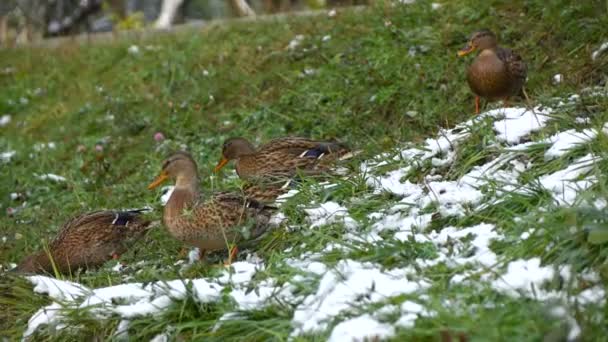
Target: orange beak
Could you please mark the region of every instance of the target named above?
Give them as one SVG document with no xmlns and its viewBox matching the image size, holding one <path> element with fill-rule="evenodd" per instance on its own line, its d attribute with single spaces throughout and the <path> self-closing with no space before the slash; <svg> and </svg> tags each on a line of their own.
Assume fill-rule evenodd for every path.
<svg viewBox="0 0 608 342">
<path fill-rule="evenodd" d="M 458 51 L 458 56 L 461 57 L 462 57 L 476 50 L 476 48 L 470 41 L 464 48 Z"/>
<path fill-rule="evenodd" d="M 215 174 L 216 173 L 226 165 L 229 161 L 229 160 L 224 157 L 222 157 L 222 158 L 215 167 L 214 170 Z"/>
<path fill-rule="evenodd" d="M 169 178 L 168 173 L 165 171 L 161 171 L 160 175 L 151 183 L 149 184 L 147 188 L 150 190 L 155 188 L 162 184 L 164 182 Z"/>
</svg>

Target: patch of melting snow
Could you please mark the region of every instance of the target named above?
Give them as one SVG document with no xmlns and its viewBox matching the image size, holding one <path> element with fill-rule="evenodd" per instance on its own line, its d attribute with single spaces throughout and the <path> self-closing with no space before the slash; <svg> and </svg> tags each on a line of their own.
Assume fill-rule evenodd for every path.
<svg viewBox="0 0 608 342">
<path fill-rule="evenodd" d="M 539 182 L 541 186 L 552 193 L 555 200 L 561 205 L 572 205 L 580 192 L 585 190 L 595 184 L 595 177 L 591 176 L 582 179 L 578 179 L 593 169 L 595 161 L 598 159 L 590 153 L 585 156 L 578 159 L 566 168 L 544 176 L 540 177 Z"/>
<path fill-rule="evenodd" d="M 545 266 L 541 266 L 540 258 L 533 258 L 528 260 L 518 260 L 510 262 L 507 267 L 507 271 L 491 282 L 492 287 L 501 292 L 513 297 L 519 297 L 521 296 L 543 300 L 558 298 L 561 296 L 558 291 L 550 291 L 544 290 L 543 284 L 551 280 L 558 274 L 565 278 L 566 282 L 570 277 L 569 267 L 565 267 L 561 272 L 557 273 L 553 267 Z"/>
<path fill-rule="evenodd" d="M 50 174 L 47 174 L 37 175 L 37 178 L 41 180 L 51 180 L 57 182 L 65 182 L 66 180 L 67 179 L 63 177 L 58 175 L 52 174 L 48 173 Z"/>
<path fill-rule="evenodd" d="M 318 227 L 334 223 L 342 223 L 349 229 L 354 229 L 359 225 L 348 213 L 348 209 L 335 202 L 330 201 L 321 204 L 317 207 L 305 209 L 312 228 Z"/>
<path fill-rule="evenodd" d="M 382 191 L 387 191 L 395 194 L 404 196 L 421 190 L 419 186 L 415 184 L 413 184 L 406 179 L 404 183 L 400 181 L 409 173 L 410 169 L 409 166 L 405 168 L 399 169 L 390 172 L 385 176 L 380 177 L 376 177 L 372 176 L 368 177 L 366 181 L 368 185 L 376 189 L 377 194 Z"/>
<path fill-rule="evenodd" d="M 94 289 L 90 289 L 82 285 L 75 283 L 42 276 L 31 276 L 26 278 L 34 285 L 34 292 L 48 294 L 50 298 L 63 304 L 54 303 L 41 309 L 30 318 L 24 338 L 29 337 L 40 325 L 47 324 L 53 325 L 58 329 L 64 328 L 61 322 L 63 318 L 60 309 L 64 306 L 70 308 L 88 309 L 94 314 L 101 318 L 105 318 L 115 313 L 124 319 L 128 319 L 157 313 L 165 309 L 177 300 L 182 300 L 188 295 L 187 284 L 190 284 L 195 300 L 204 303 L 217 301 L 221 299 L 224 288 L 228 285 L 232 288 L 230 295 L 238 304 L 241 310 L 253 309 L 265 304 L 271 297 L 282 291 L 287 296 L 291 296 L 287 285 L 281 288 L 276 287 L 272 280 L 264 281 L 257 287 L 257 291 L 248 291 L 247 286 L 256 272 L 263 265 L 247 262 L 237 262 L 232 264 L 233 272 L 227 270 L 215 279 L 202 279 L 161 281 L 152 283 L 129 283 Z"/>
<path fill-rule="evenodd" d="M 16 151 L 12 150 L 10 151 L 8 151 L 0 153 L 0 161 L 5 162 L 9 162 L 16 153 Z"/>
<path fill-rule="evenodd" d="M 330 342 L 355 341 L 374 341 L 387 339 L 393 337 L 395 334 L 395 329 L 391 324 L 381 323 L 368 314 L 364 314 L 364 315 L 344 321 L 336 325 L 333 329 L 329 339 Z"/>
<path fill-rule="evenodd" d="M 47 149 L 55 149 L 56 147 L 56 143 L 52 142 L 47 142 L 49 143 L 38 143 L 34 145 L 33 144 L 33 149 L 38 152 Z"/>
<path fill-rule="evenodd" d="M 285 47 L 289 50 L 295 50 L 301 43 L 304 39 L 304 35 L 296 35 L 289 43 L 287 47 Z"/>
<path fill-rule="evenodd" d="M 597 131 L 593 129 L 585 129 L 581 132 L 571 129 L 556 134 L 547 139 L 552 145 L 545 153 L 545 160 L 551 160 L 562 156 L 572 149 L 583 144 L 587 143 L 592 140 L 597 136 Z"/>
<path fill-rule="evenodd" d="M 553 111 L 549 108 L 536 107 L 532 110 L 525 108 L 514 107 L 516 108 L 505 108 L 495 109 L 485 113 L 485 116 L 500 117 L 504 118 L 494 121 L 494 128 L 497 133 L 497 137 L 500 141 L 504 141 L 510 144 L 516 144 L 531 133 L 539 130 L 544 127 L 550 118 L 549 116 Z"/>
<path fill-rule="evenodd" d="M 328 326 L 332 318 L 352 307 L 354 303 L 375 303 L 398 295 L 415 293 L 430 287 L 429 283 L 423 280 L 409 280 L 408 276 L 417 273 L 413 268 L 397 269 L 382 271 L 379 265 L 346 259 L 339 261 L 335 268 L 325 273 L 321 279 L 316 293 L 307 296 L 301 304 L 297 306 L 293 316 L 294 336 L 304 334 L 324 331 Z"/>
<path fill-rule="evenodd" d="M 8 125 L 11 121 L 11 115 L 5 114 L 7 115 L 2 115 L 0 118 L 0 127 L 2 127 Z"/>
<path fill-rule="evenodd" d="M 439 205 L 439 212 L 443 217 L 455 216 L 464 217 L 468 211 L 465 208 L 466 205 L 474 206 L 480 203 L 483 196 L 480 190 L 477 189 L 468 184 L 457 181 L 442 181 L 438 182 L 430 182 L 426 184 L 429 191 L 426 197 L 424 197 L 421 203 L 421 207 L 425 207 L 430 204 L 435 203 Z"/>
<path fill-rule="evenodd" d="M 608 42 L 604 42 L 598 49 L 592 52 L 591 56 L 592 60 L 596 60 L 599 56 L 607 50 L 608 50 Z"/>
</svg>

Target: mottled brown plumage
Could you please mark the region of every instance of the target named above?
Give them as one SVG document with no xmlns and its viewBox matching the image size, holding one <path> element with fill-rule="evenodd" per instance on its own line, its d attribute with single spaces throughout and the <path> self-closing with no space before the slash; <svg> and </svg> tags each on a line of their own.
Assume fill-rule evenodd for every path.
<svg viewBox="0 0 608 342">
<path fill-rule="evenodd" d="M 166 227 L 172 236 L 188 245 L 200 248 L 201 253 L 225 249 L 245 238 L 259 236 L 265 231 L 272 209 L 254 200 L 240 194 L 223 192 L 215 193 L 205 200 L 199 193 L 199 180 L 196 163 L 187 152 L 177 152 L 164 161 L 161 173 L 153 183 L 149 185 L 150 190 L 168 179 L 175 180 L 175 187 L 164 209 L 163 220 Z M 250 228 L 246 233 L 242 233 L 238 228 L 248 226 Z"/>
<path fill-rule="evenodd" d="M 223 146 L 222 158 L 215 169 L 217 173 L 229 160 L 234 160 L 237 173 L 242 179 L 251 180 L 258 180 L 262 177 L 266 180 L 274 178 L 273 181 L 280 182 L 292 177 L 299 172 L 308 175 L 327 172 L 336 160 L 343 158 L 349 153 L 349 149 L 342 144 L 334 142 L 315 141 L 310 139 L 295 137 L 285 137 L 272 140 L 257 149 L 246 139 L 238 137 L 226 140 Z"/>
<path fill-rule="evenodd" d="M 484 29 L 476 32 L 472 35 L 469 42 L 465 48 L 459 51 L 458 55 L 463 56 L 475 51 L 479 51 L 479 53 L 471 65 L 467 68 L 467 80 L 471 89 L 476 95 L 476 113 L 479 113 L 479 97 L 482 97 L 488 101 L 505 100 L 520 93 L 525 82 L 527 74 L 527 67 L 521 56 L 509 49 L 498 46 L 495 34 L 488 30 Z"/>
<path fill-rule="evenodd" d="M 48 249 L 38 252 L 27 257 L 18 265 L 14 271 L 28 273 L 53 273 L 53 263 L 59 272 L 66 274 L 75 271 L 80 268 L 94 268 L 126 252 L 130 246 L 147 232 L 150 222 L 139 217 L 142 210 L 124 211 L 115 211 L 105 210 L 87 213 L 76 217 L 65 223 L 55 239 L 48 245 Z"/>
</svg>

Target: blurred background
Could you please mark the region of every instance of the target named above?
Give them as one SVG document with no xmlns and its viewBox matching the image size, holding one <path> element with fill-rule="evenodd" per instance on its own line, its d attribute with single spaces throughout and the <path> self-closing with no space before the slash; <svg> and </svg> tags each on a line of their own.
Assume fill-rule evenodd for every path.
<svg viewBox="0 0 608 342">
<path fill-rule="evenodd" d="M 1 0 L 0 5 L 0 46 L 12 46 L 34 42 L 51 37 L 66 36 L 84 33 L 95 33 L 148 28 L 167 29 L 174 25 L 186 23 L 201 23 L 215 19 L 271 14 L 283 12 L 301 11 L 366 4 L 373 0 L 45 0 Z"/>
</svg>

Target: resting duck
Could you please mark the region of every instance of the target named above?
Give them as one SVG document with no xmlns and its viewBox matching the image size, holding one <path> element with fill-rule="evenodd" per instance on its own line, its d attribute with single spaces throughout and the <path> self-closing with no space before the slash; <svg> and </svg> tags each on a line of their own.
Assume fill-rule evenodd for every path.
<svg viewBox="0 0 608 342">
<path fill-rule="evenodd" d="M 160 175 L 147 187 L 152 190 L 170 178 L 175 181 L 175 187 L 169 199 L 164 208 L 163 219 L 165 225 L 171 235 L 185 244 L 199 248 L 202 258 L 206 252 L 226 249 L 230 249 L 228 264 L 233 260 L 237 250 L 234 245 L 245 237 L 256 238 L 265 232 L 273 208 L 239 194 L 222 192 L 214 194 L 206 200 L 199 195 L 199 179 L 196 162 L 188 152 L 177 152 L 163 162 Z M 252 224 L 251 229 L 245 234 L 241 233 L 238 228 L 248 223 Z"/>
<path fill-rule="evenodd" d="M 480 101 L 480 97 L 484 98 L 488 101 L 495 101 L 501 99 L 506 102 L 510 96 L 518 95 L 521 91 L 527 75 L 527 67 L 521 56 L 509 49 L 498 46 L 496 35 L 488 29 L 483 29 L 473 33 L 467 46 L 458 52 L 458 56 L 462 57 L 474 51 L 480 51 L 473 62 L 468 68 L 467 73 L 467 81 L 472 91 L 476 94 L 475 103 L 475 110 L 477 115 L 479 113 Z"/>
<path fill-rule="evenodd" d="M 96 268 L 112 258 L 116 259 L 148 231 L 151 222 L 141 218 L 140 213 L 148 209 L 125 211 L 112 211 L 108 210 L 85 213 L 66 222 L 59 232 L 57 236 L 48 246 L 48 250 L 44 250 L 26 257 L 13 271 L 28 273 L 54 273 L 54 269 L 63 274 L 68 274 L 82 268 Z"/>
<path fill-rule="evenodd" d="M 275 139 L 257 149 L 247 140 L 241 137 L 227 139 L 223 144 L 222 157 L 214 169 L 216 173 L 231 160 L 235 160 L 236 171 L 240 178 L 249 180 L 272 177 L 285 178 L 290 178 L 298 172 L 302 172 L 307 175 L 316 174 L 328 171 L 332 163 L 339 159 L 347 159 L 353 155 L 347 147 L 340 143 L 332 142 L 317 141 L 305 138 L 293 137 L 287 137 Z"/>
</svg>

